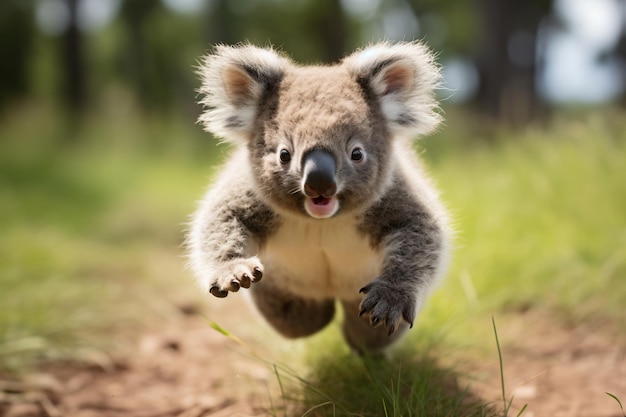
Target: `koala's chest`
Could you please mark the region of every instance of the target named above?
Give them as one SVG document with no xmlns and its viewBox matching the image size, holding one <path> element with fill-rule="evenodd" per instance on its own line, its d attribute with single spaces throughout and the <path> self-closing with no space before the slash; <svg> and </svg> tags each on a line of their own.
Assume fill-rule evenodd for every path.
<svg viewBox="0 0 626 417">
<path fill-rule="evenodd" d="M 354 299 L 359 297 L 359 289 L 379 275 L 383 265 L 384 251 L 372 248 L 367 237 L 358 231 L 355 221 L 322 220 L 310 221 L 286 220 L 275 234 L 269 237 L 259 255 L 264 265 L 266 277 L 286 290 L 305 296 L 315 298 L 331 298 Z"/>
</svg>

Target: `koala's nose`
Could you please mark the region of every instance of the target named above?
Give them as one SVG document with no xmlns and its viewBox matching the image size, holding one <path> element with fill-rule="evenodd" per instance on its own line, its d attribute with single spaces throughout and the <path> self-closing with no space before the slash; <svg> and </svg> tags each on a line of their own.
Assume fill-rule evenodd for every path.
<svg viewBox="0 0 626 417">
<path fill-rule="evenodd" d="M 333 156 L 327 151 L 316 149 L 305 154 L 302 161 L 303 183 L 304 193 L 309 197 L 315 198 L 320 196 L 327 197 L 331 197 L 336 193 L 337 189 L 335 174 L 335 161 Z"/>
</svg>

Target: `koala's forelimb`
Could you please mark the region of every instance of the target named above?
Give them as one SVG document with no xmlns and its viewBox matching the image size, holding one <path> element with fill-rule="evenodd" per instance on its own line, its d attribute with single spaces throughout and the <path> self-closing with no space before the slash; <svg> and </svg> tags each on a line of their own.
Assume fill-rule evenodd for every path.
<svg viewBox="0 0 626 417">
<path fill-rule="evenodd" d="M 381 245 L 387 248 L 385 262 L 380 276 L 359 290 L 365 296 L 360 306 L 359 316 L 369 315 L 370 324 L 375 327 L 381 325 L 386 326 L 390 335 L 394 332 L 403 320 L 413 327 L 416 313 L 422 305 L 431 283 L 435 278 L 437 268 L 441 261 L 442 231 L 433 218 L 420 203 L 401 191 L 408 185 L 400 178 L 396 178 L 393 186 L 385 196 L 367 212 L 363 224 L 368 226 L 366 230 L 374 245 Z"/>
<path fill-rule="evenodd" d="M 258 246 L 267 234 L 272 232 L 279 224 L 276 214 L 254 196 L 253 192 L 247 189 L 245 174 L 236 179 L 220 179 L 205 200 L 196 220 L 197 224 L 190 235 L 188 244 L 201 249 L 193 252 L 190 259 L 193 268 L 202 273 L 198 278 L 202 287 L 214 296 L 220 298 L 226 297 L 229 292 L 236 292 L 241 288 L 248 288 L 262 279 L 264 271 L 263 264 L 257 256 Z"/>
</svg>

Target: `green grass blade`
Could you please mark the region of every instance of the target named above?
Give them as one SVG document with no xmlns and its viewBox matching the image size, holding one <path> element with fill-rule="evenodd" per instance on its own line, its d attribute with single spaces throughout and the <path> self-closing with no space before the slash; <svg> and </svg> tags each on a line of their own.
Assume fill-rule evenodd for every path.
<svg viewBox="0 0 626 417">
<path fill-rule="evenodd" d="M 327 401 L 314 406 L 308 409 L 301 417 L 305 417 L 307 416 L 317 409 L 321 408 L 328 405 L 332 405 L 333 407 L 333 416 L 335 416 L 335 407 L 333 402 L 329 401 Z"/>
<path fill-rule="evenodd" d="M 270 405 L 270 412 L 271 417 L 277 417 L 277 416 L 271 393 L 269 387 L 270 386 L 266 384 L 266 388 L 269 401 Z"/>
<path fill-rule="evenodd" d="M 492 322 L 496 343 L 499 360 L 499 364 L 501 384 L 502 394 L 502 399 L 504 407 L 504 417 L 507 417 L 510 404 L 511 403 L 507 404 L 506 397 L 505 383 L 504 379 L 503 362 L 502 354 L 498 336 L 497 329 L 494 316 L 492 314 Z"/>
<path fill-rule="evenodd" d="M 283 399 L 283 404 L 284 410 L 286 413 L 286 400 L 285 393 L 283 385 L 278 368 L 274 363 L 273 367 L 276 378 L 278 382 L 281 394 L 281 398 Z"/>
<path fill-rule="evenodd" d="M 529 404 L 525 404 L 522 408 L 518 413 L 516 417 L 520 417 L 526 409 L 528 405 Z"/>
<path fill-rule="evenodd" d="M 233 335 L 217 323 L 213 321 L 211 321 L 206 317 L 205 317 L 210 323 L 210 327 L 217 331 L 223 335 L 229 337 L 229 338 L 233 337 Z"/>
<path fill-rule="evenodd" d="M 626 417 L 626 412 L 624 412 L 624 409 L 621 402 L 620 401 L 615 395 L 608 392 L 605 392 L 606 394 L 615 400 L 618 404 L 621 410 L 623 415 Z"/>
<path fill-rule="evenodd" d="M 494 334 L 496 342 L 499 360 L 500 374 L 502 393 L 502 399 L 504 407 L 504 417 L 507 417 L 512 404 L 513 398 L 512 396 L 508 402 L 506 399 L 506 393 L 504 377 L 503 362 L 501 347 L 500 345 L 494 316 L 492 314 L 492 322 Z M 518 413 L 516 417 L 520 417 L 526 409 L 528 405 L 526 403 Z"/>
</svg>

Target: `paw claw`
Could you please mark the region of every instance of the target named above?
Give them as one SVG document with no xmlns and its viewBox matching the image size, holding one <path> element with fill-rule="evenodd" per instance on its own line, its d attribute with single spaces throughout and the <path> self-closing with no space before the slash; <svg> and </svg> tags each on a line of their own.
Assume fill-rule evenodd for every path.
<svg viewBox="0 0 626 417">
<path fill-rule="evenodd" d="M 210 288 L 210 293 L 214 296 L 218 298 L 224 298 L 228 295 L 228 291 L 224 291 L 220 289 L 216 286 L 214 286 Z"/>
<path fill-rule="evenodd" d="M 244 288 L 249 288 L 251 285 L 251 281 L 249 276 L 247 275 L 249 274 L 244 273 L 240 279 L 239 285 Z"/>
<path fill-rule="evenodd" d="M 372 327 L 377 327 L 383 324 L 389 335 L 393 334 L 401 325 L 403 320 L 412 327 L 415 317 L 415 307 L 416 303 L 415 296 L 407 291 L 402 291 L 386 282 L 378 279 L 361 288 L 360 292 L 366 294 L 361 303 L 359 317 L 369 314 L 369 322 Z"/>
<path fill-rule="evenodd" d="M 242 288 L 246 289 L 251 287 L 252 283 L 259 281 L 261 279 L 263 267 L 259 259 L 255 257 L 249 258 L 235 258 L 215 267 L 213 271 L 213 276 L 208 283 L 210 293 L 214 296 L 219 298 L 223 298 L 227 296 L 229 292 L 237 292 Z"/>
<path fill-rule="evenodd" d="M 405 309 L 402 314 L 402 319 L 407 322 L 410 326 L 410 328 L 412 328 L 414 323 L 415 315 L 415 309 L 414 305 L 411 305 L 406 308 Z"/>
</svg>

